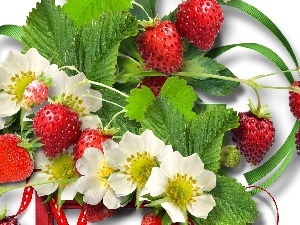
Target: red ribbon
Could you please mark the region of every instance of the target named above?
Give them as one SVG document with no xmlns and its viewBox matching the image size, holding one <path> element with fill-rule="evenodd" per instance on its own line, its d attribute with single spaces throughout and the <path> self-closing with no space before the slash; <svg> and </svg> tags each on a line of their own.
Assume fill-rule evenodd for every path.
<svg viewBox="0 0 300 225">
<path fill-rule="evenodd" d="M 257 186 L 249 186 L 245 187 L 246 189 L 251 188 L 257 188 L 263 191 L 268 194 L 271 198 L 276 208 L 276 216 L 277 214 L 276 219 L 277 225 L 279 224 L 279 212 L 277 204 L 274 197 L 265 189 L 261 187 Z"/>
</svg>

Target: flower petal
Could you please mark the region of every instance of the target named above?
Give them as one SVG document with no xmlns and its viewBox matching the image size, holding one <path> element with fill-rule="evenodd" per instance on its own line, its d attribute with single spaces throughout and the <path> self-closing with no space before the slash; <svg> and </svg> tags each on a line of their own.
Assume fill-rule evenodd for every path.
<svg viewBox="0 0 300 225">
<path fill-rule="evenodd" d="M 38 76 L 45 70 L 50 66 L 50 62 L 47 59 L 40 55 L 36 48 L 30 48 L 25 54 L 28 59 L 29 63 L 28 70 L 32 71 L 36 73 L 36 76 Z"/>
<path fill-rule="evenodd" d="M 144 141 L 145 150 L 150 153 L 151 156 L 155 156 L 159 154 L 163 150 L 165 146 L 164 142 L 154 135 L 154 133 L 150 130 L 146 129 L 141 135 Z"/>
<path fill-rule="evenodd" d="M 108 179 L 108 183 L 118 197 L 123 196 L 125 196 L 132 193 L 136 188 L 136 185 L 129 180 L 128 181 L 129 176 L 128 175 L 117 172 L 113 173 L 112 173 Z"/>
<path fill-rule="evenodd" d="M 62 192 L 61 197 L 62 200 L 73 200 L 77 192 L 76 186 L 76 182 L 71 182 L 73 183 L 70 183 L 66 186 Z"/>
<path fill-rule="evenodd" d="M 95 129 L 99 129 L 97 128 L 102 127 L 102 123 L 99 117 L 100 116 L 94 115 L 88 115 L 86 116 L 80 117 L 81 122 L 82 120 L 81 130 L 83 130 L 87 128 Z"/>
<path fill-rule="evenodd" d="M 52 193 L 57 189 L 58 185 L 59 184 L 54 183 L 46 184 L 33 186 L 38 195 L 39 196 L 43 196 L 48 195 Z M 34 173 L 33 173 L 30 179 L 31 184 L 32 183 L 35 183 L 49 180 L 50 177 L 51 179 L 51 175 L 41 172 L 36 172 Z"/>
<path fill-rule="evenodd" d="M 213 208 L 216 204 L 215 201 L 211 195 L 200 195 L 202 196 L 195 197 L 195 199 L 196 201 L 191 204 L 193 205 L 190 205 L 187 207 L 189 212 L 193 215 L 197 217 L 206 219 L 208 215 L 208 214 Z"/>
<path fill-rule="evenodd" d="M 119 143 L 119 149 L 127 156 L 136 155 L 137 152 L 143 152 L 145 149 L 144 141 L 142 137 L 138 135 L 132 133 L 128 131 L 127 130 L 123 136 L 122 140 Z"/>
<path fill-rule="evenodd" d="M 106 188 L 100 181 L 98 175 L 90 175 L 88 176 L 83 176 L 78 179 L 76 183 L 76 187 L 77 191 L 84 195 L 83 197 L 83 201 L 87 203 L 92 205 L 96 205 L 101 201 L 105 194 L 107 190 L 107 186 Z"/>
<path fill-rule="evenodd" d="M 105 160 L 104 156 L 101 150 L 93 147 L 89 147 L 85 149 L 85 150 L 82 157 L 78 159 L 76 163 L 76 167 L 79 173 L 83 175 L 88 175 L 95 174 L 99 171 L 99 167 L 100 167 L 102 161 Z"/>
<path fill-rule="evenodd" d="M 28 71 L 29 65 L 29 61 L 26 55 L 22 54 L 18 51 L 10 50 L 6 58 L 3 62 L 2 67 L 10 76 L 14 76 L 16 74 L 20 74 L 21 71 L 26 72 Z M 1 80 L 0 81 L 2 84 Z M 0 77 L 2 77 L 1 75 Z"/>
<path fill-rule="evenodd" d="M 200 190 L 203 191 L 209 191 L 216 187 L 216 176 L 213 172 L 208 170 L 204 170 L 196 179 L 197 179 L 197 183 L 196 185 L 200 186 Z"/>
<path fill-rule="evenodd" d="M 160 168 L 156 167 L 155 167 L 153 168 L 152 169 L 151 174 L 148 179 L 145 185 L 145 188 L 149 191 L 150 195 L 154 197 L 163 194 L 165 191 L 165 187 L 167 183 L 167 177 L 161 172 Z"/>
<path fill-rule="evenodd" d="M 181 174 L 187 174 L 190 176 L 195 177 L 199 175 L 204 169 L 204 165 L 201 160 L 198 154 L 194 153 L 194 154 L 182 158 L 178 166 Z"/>
<path fill-rule="evenodd" d="M 117 197 L 114 191 L 110 188 L 108 188 L 106 193 L 104 197 L 103 198 L 103 204 L 109 209 L 116 209 L 120 207 L 121 205 L 121 203 L 123 199 L 122 197 Z"/>
<path fill-rule="evenodd" d="M 160 205 L 166 210 L 166 211 L 170 217 L 173 223 L 178 222 L 185 222 L 185 219 L 183 214 L 181 210 L 175 205 L 169 202 L 165 202 Z"/>
<path fill-rule="evenodd" d="M 179 152 L 176 151 L 171 154 L 168 155 L 169 159 L 162 162 L 160 166 L 161 170 L 162 173 L 166 176 L 170 178 L 171 178 L 176 174 L 180 172 L 179 169 L 178 165 L 179 165 L 181 159 L 183 158 Z"/>
<path fill-rule="evenodd" d="M 165 160 L 169 160 L 169 154 L 172 154 L 173 152 L 172 146 L 170 145 L 166 145 L 162 151 L 157 155 L 157 159 L 159 162 L 163 162 Z"/>
<path fill-rule="evenodd" d="M 115 141 L 111 140 L 107 140 L 102 144 L 104 153 L 108 163 L 108 165 L 112 167 L 113 168 L 122 170 L 124 165 L 127 163 L 126 158 L 126 156 L 119 150 L 118 146 L 119 146 Z"/>
<path fill-rule="evenodd" d="M 16 103 L 18 102 L 12 100 L 12 98 L 13 96 L 4 92 L 1 92 L 0 95 L 0 102 L 1 108 L 0 113 L 0 117 L 5 117 L 10 116 L 16 113 L 20 110 L 20 105 Z"/>
</svg>

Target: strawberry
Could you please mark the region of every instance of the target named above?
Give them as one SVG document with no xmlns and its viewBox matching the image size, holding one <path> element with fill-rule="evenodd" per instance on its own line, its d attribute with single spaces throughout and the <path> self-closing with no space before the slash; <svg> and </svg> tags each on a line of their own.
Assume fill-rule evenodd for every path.
<svg viewBox="0 0 300 225">
<path fill-rule="evenodd" d="M 183 59 L 183 42 L 181 37 L 178 32 L 174 23 L 170 21 L 158 21 L 153 25 L 146 25 L 144 32 L 139 35 L 136 41 L 140 53 L 142 58 L 145 62 L 147 67 L 151 68 L 165 74 L 170 74 L 178 71 L 182 63 Z"/>
<path fill-rule="evenodd" d="M 300 156 L 300 128 L 295 135 L 295 140 L 296 138 L 295 142 L 298 156 L 299 154 Z"/>
<path fill-rule="evenodd" d="M 142 225 L 162 225 L 162 220 L 159 216 L 154 213 L 154 211 L 148 211 L 143 217 L 141 224 Z"/>
<path fill-rule="evenodd" d="M 20 225 L 20 223 L 19 223 L 17 218 L 13 217 L 6 217 L 1 220 L 0 221 L 0 225 Z"/>
<path fill-rule="evenodd" d="M 32 82 L 25 88 L 25 90 L 23 94 L 23 100 L 22 104 L 25 109 L 29 109 L 37 105 L 39 105 L 48 100 L 48 90 L 49 90 L 48 86 L 44 83 L 38 80 L 36 80 Z"/>
<path fill-rule="evenodd" d="M 266 105 L 258 109 L 255 109 L 251 100 L 249 104 L 251 110 L 247 112 L 242 112 L 238 113 L 239 119 L 239 126 L 231 130 L 232 137 L 232 141 L 245 157 L 247 162 L 251 163 L 251 165 L 257 165 L 262 161 L 266 154 L 270 149 L 273 144 L 275 136 L 275 130 L 272 122 L 269 118 L 269 113 L 266 113 Z"/>
<path fill-rule="evenodd" d="M 103 143 L 107 140 L 112 138 L 112 134 L 104 134 L 100 131 L 102 130 L 87 128 L 84 130 L 83 130 L 74 148 L 73 154 L 74 156 L 74 162 L 75 162 L 80 158 L 81 158 L 86 148 L 90 147 L 94 147 L 100 149 L 98 150 L 102 150 L 103 149 L 102 144 Z"/>
<path fill-rule="evenodd" d="M 237 167 L 240 163 L 242 159 L 242 156 L 239 150 L 236 149 L 236 146 L 232 145 L 227 145 L 222 148 L 221 155 L 221 164 L 226 167 Z"/>
<path fill-rule="evenodd" d="M 43 144 L 42 148 L 44 153 L 47 157 L 55 157 L 61 153 L 75 143 L 80 136 L 81 132 L 80 128 L 82 123 L 79 119 L 78 114 L 70 109 L 66 106 L 59 104 L 48 104 L 39 110 L 36 114 L 33 120 L 33 127 L 35 136 L 40 139 L 39 141 Z"/>
<path fill-rule="evenodd" d="M 141 224 L 142 225 L 162 225 L 162 218 L 154 213 L 154 211 L 148 211 L 143 217 Z M 188 225 L 194 225 L 194 224 L 190 218 L 188 220 Z M 172 225 L 179 225 L 179 223 L 172 223 Z"/>
<path fill-rule="evenodd" d="M 296 119 L 300 120 L 300 94 L 294 91 L 289 91 L 289 102 L 290 110 Z M 299 88 L 300 86 L 300 81 L 296 81 L 292 84 L 291 88 Z"/>
<path fill-rule="evenodd" d="M 1 170 L 0 177 L 0 183 L 13 182 L 24 180 L 32 174 L 34 168 L 34 164 L 30 153 L 31 149 L 22 146 L 26 146 L 26 144 L 23 144 L 22 139 L 17 136 L 18 135 L 12 134 L 4 134 L 0 136 L 0 172 Z"/>
<path fill-rule="evenodd" d="M 142 79 L 142 80 L 137 87 L 137 88 L 141 88 L 142 85 L 144 85 L 151 89 L 151 90 L 155 96 L 158 96 L 160 92 L 162 87 L 167 79 L 167 76 L 149 76 L 151 77 L 146 77 Z"/>
<path fill-rule="evenodd" d="M 209 50 L 213 45 L 216 37 L 219 32 L 224 20 L 223 13 L 222 9 L 216 0 L 187 0 L 178 5 L 178 9 L 175 15 L 176 21 L 175 23 L 178 30 L 183 37 L 187 38 L 188 41 L 192 43 L 201 50 Z"/>
<path fill-rule="evenodd" d="M 118 209 L 109 209 L 104 205 L 102 201 L 96 205 L 90 205 L 86 203 L 84 203 L 83 207 L 84 207 L 86 214 L 86 218 L 88 222 L 92 223 L 100 221 L 108 218 L 112 216 L 116 213 Z"/>
</svg>

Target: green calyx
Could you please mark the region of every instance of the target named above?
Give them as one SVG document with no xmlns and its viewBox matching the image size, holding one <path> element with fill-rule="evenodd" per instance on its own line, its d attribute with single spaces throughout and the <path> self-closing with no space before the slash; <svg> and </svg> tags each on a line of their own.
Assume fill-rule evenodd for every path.
<svg viewBox="0 0 300 225">
<path fill-rule="evenodd" d="M 149 20 L 145 21 L 147 20 L 138 21 L 138 24 L 145 28 L 145 29 L 154 27 L 156 24 L 160 22 L 160 18 L 157 16 L 154 18 L 149 18 Z"/>
<path fill-rule="evenodd" d="M 28 138 L 27 139 L 28 135 L 32 133 L 33 129 L 29 129 L 23 136 L 17 135 L 20 138 L 21 142 L 17 145 L 26 149 L 30 155 L 30 156 L 33 160 L 33 154 L 36 149 L 42 147 L 43 144 L 40 143 L 38 138 L 32 140 Z"/>
<path fill-rule="evenodd" d="M 1 209 L 0 214 L 0 221 L 4 219 L 6 217 L 7 209 L 7 205 L 6 205 Z"/>
<path fill-rule="evenodd" d="M 252 113 L 259 118 L 268 118 L 268 120 L 271 116 L 271 114 L 272 113 L 268 112 L 268 105 L 260 105 L 260 102 L 257 107 L 255 106 L 253 102 L 249 99 L 249 103 L 248 105 L 250 109 L 251 113 Z"/>
<path fill-rule="evenodd" d="M 49 87 L 53 86 L 52 79 L 50 78 L 46 78 L 43 72 L 38 76 L 37 75 L 37 80 L 43 83 L 48 87 Z"/>
</svg>

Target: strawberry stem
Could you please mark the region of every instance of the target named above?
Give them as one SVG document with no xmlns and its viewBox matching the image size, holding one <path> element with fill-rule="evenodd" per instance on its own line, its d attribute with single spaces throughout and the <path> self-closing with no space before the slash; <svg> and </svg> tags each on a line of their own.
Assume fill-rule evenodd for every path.
<svg viewBox="0 0 300 225">
<path fill-rule="evenodd" d="M 140 63 L 133 58 L 129 56 L 119 53 L 118 52 L 118 56 L 126 58 L 130 60 L 136 64 L 141 68 L 142 67 Z"/>
<path fill-rule="evenodd" d="M 21 185 L 9 186 L 4 186 L 0 187 L 0 197 L 7 192 L 17 189 L 28 187 L 32 187 L 46 184 L 63 183 L 70 183 L 75 182 L 78 180 L 76 179 L 62 179 L 58 180 L 49 180 L 40 182 L 32 183 L 26 183 Z"/>
<path fill-rule="evenodd" d="M 89 83 L 95 85 L 103 87 L 113 91 L 125 97 L 126 99 L 128 96 L 128 95 L 110 86 L 97 82 L 91 80 L 87 80 Z"/>
<path fill-rule="evenodd" d="M 109 129 L 109 127 L 112 121 L 119 115 L 128 111 L 124 109 L 116 113 L 105 127 L 104 129 L 107 130 L 105 129 Z"/>
</svg>

